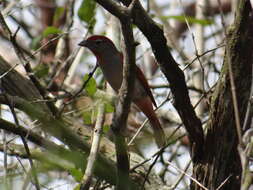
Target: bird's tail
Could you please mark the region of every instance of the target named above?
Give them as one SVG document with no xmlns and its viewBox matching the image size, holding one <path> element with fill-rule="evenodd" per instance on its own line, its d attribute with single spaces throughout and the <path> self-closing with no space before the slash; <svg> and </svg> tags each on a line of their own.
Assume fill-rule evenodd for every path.
<svg viewBox="0 0 253 190">
<path fill-rule="evenodd" d="M 153 129 L 154 133 L 154 137 L 159 148 L 160 148 L 166 145 L 166 138 L 163 128 L 161 126 L 160 122 L 157 117 L 156 115 L 154 118 L 149 118 L 149 120 Z"/>
<path fill-rule="evenodd" d="M 166 144 L 166 137 L 163 129 L 160 123 L 160 122 L 157 117 L 155 112 L 154 111 L 152 104 L 152 102 L 149 97 L 144 97 L 146 98 L 139 99 L 133 102 L 138 106 L 138 107 L 148 118 L 150 122 L 153 129 L 154 135 L 155 140 L 160 149 L 162 147 Z"/>
</svg>

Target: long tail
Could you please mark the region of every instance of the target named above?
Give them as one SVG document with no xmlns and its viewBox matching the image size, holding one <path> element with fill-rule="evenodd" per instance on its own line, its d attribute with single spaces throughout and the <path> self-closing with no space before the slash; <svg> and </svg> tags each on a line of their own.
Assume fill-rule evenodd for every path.
<svg viewBox="0 0 253 190">
<path fill-rule="evenodd" d="M 166 137 L 163 129 L 155 113 L 153 108 L 151 99 L 148 96 L 141 99 L 135 100 L 134 102 L 138 107 L 148 118 L 150 122 L 154 132 L 154 136 L 157 144 L 159 147 L 160 148 L 166 144 Z"/>
</svg>

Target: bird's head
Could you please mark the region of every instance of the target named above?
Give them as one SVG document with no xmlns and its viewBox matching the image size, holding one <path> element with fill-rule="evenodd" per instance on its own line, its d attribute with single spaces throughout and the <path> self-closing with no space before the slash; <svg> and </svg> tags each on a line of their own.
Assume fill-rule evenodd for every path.
<svg viewBox="0 0 253 190">
<path fill-rule="evenodd" d="M 86 47 L 92 51 L 98 58 L 98 56 L 109 55 L 106 53 L 117 51 L 116 47 L 115 46 L 112 41 L 108 38 L 104 36 L 99 35 L 95 35 L 88 38 L 89 39 L 84 40 L 77 45 Z"/>
</svg>

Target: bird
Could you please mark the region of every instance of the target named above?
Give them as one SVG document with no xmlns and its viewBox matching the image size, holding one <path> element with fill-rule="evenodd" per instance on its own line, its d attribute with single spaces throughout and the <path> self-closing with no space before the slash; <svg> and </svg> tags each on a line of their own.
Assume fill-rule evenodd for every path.
<svg viewBox="0 0 253 190">
<path fill-rule="evenodd" d="M 82 41 L 77 45 L 88 48 L 95 56 L 98 64 L 101 69 L 105 79 L 116 92 L 118 93 L 122 83 L 123 77 L 123 56 L 122 52 L 118 51 L 118 50 L 112 41 L 108 38 L 104 36 L 100 35 L 93 35 Z M 134 90 L 132 100 L 135 105 L 144 113 L 149 120 L 151 124 L 154 133 L 154 137 L 157 144 L 159 148 L 160 148 L 166 145 L 166 137 L 164 131 L 158 118 L 153 108 L 153 104 L 156 108 L 157 106 L 151 91 L 146 78 L 140 68 L 136 65 L 136 76 Z"/>
</svg>

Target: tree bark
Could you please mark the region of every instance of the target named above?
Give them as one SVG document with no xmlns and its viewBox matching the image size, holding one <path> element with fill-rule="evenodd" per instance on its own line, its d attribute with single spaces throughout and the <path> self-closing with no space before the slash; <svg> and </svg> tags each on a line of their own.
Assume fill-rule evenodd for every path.
<svg viewBox="0 0 253 190">
<path fill-rule="evenodd" d="M 227 190 L 236 190 L 240 189 L 240 182 L 242 170 L 240 158 L 237 149 L 238 143 L 238 139 L 234 114 L 233 104 L 230 81 L 228 64 L 231 64 L 235 86 L 235 93 L 236 91 L 241 126 L 243 125 L 249 99 L 252 79 L 253 47 L 253 34 L 252 27 L 251 6 L 249 1 L 241 1 L 237 14 L 234 25 L 227 34 L 226 39 L 226 51 L 222 71 L 212 98 L 211 106 L 210 121 L 207 127 L 207 134 L 204 146 L 204 157 L 203 162 L 194 163 L 193 176 L 202 184 L 209 189 L 212 190 L 217 189 L 220 185 L 220 189 Z M 202 189 L 194 183 L 191 183 L 191 189 L 193 190 Z"/>
</svg>

